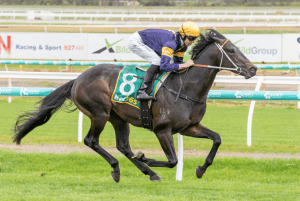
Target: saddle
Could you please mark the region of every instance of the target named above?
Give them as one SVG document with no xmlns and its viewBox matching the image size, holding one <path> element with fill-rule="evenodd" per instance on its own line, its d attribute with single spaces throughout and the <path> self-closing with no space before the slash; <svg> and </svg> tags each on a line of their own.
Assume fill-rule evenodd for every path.
<svg viewBox="0 0 300 201">
<path fill-rule="evenodd" d="M 142 122 L 143 127 L 149 129 L 153 129 L 152 122 L 152 115 L 150 109 L 151 102 L 147 101 L 149 100 L 143 101 L 137 101 L 136 98 L 138 89 L 141 85 L 143 81 L 142 80 L 145 75 L 145 70 L 138 67 L 124 67 L 120 72 L 116 84 L 114 91 L 111 97 L 111 101 L 119 103 L 122 103 L 130 105 L 141 110 L 140 118 Z M 148 84 L 148 88 L 146 90 L 147 93 L 151 93 L 153 97 L 163 85 L 163 81 L 167 79 L 171 72 L 158 72 L 152 77 L 152 82 Z"/>
</svg>

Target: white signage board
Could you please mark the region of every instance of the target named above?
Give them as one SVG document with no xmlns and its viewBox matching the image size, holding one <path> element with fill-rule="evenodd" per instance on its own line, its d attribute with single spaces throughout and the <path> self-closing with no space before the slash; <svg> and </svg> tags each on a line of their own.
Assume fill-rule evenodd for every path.
<svg viewBox="0 0 300 201">
<path fill-rule="evenodd" d="M 128 38 L 132 35 L 130 34 L 89 34 L 88 37 L 88 60 L 108 60 L 127 61 L 143 61 L 143 59 L 137 55 L 131 52 L 127 45 Z"/>
<path fill-rule="evenodd" d="M 244 55 L 252 62 L 281 62 L 281 50 L 282 38 L 280 34 L 224 34 L 224 36 L 237 46 Z"/>
<path fill-rule="evenodd" d="M 285 62 L 300 62 L 300 34 L 283 34 L 282 57 L 282 61 Z"/>
<path fill-rule="evenodd" d="M 59 59 L 86 60 L 87 58 L 87 34 L 76 34 L 70 33 L 66 34 L 58 33 L 0 33 L 0 58 L 3 59 Z"/>
<path fill-rule="evenodd" d="M 96 34 L 74 33 L 0 33 L 0 59 L 61 59 L 65 60 L 69 59 L 76 60 L 98 60 L 110 61 L 114 60 L 121 61 L 143 61 L 143 59 L 131 52 L 127 46 L 127 41 L 131 34 Z M 263 61 L 268 62 L 281 62 L 281 55 L 282 35 L 276 35 L 262 34 L 258 35 L 248 34 L 230 34 L 224 35 L 232 41 L 245 55 L 251 62 L 259 62 Z M 298 53 L 298 60 L 299 58 L 299 50 Z"/>
</svg>

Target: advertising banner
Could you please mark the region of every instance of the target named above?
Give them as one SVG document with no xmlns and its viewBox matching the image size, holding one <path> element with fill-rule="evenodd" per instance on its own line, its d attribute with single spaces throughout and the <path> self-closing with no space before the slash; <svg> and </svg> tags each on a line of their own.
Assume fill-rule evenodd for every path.
<svg viewBox="0 0 300 201">
<path fill-rule="evenodd" d="M 131 52 L 127 46 L 127 41 L 131 34 L 101 34 L 69 33 L 0 33 L 0 59 L 49 59 L 53 60 L 57 59 L 70 60 L 68 59 L 77 60 L 110 61 L 116 60 L 119 61 L 143 61 L 143 59 Z M 227 34 L 226 37 L 232 41 L 251 62 L 281 62 L 281 55 L 282 35 L 256 34 L 258 35 L 248 34 Z M 289 39 L 284 45 L 286 47 L 294 47 L 289 49 L 300 48 L 300 43 L 296 41 L 300 36 L 300 34 L 294 34 L 293 39 Z M 291 53 L 284 52 L 284 56 L 288 59 L 293 59 L 298 58 L 299 62 L 299 51 L 290 51 Z M 298 43 L 293 44 L 294 40 Z M 283 38 L 289 38 L 288 36 Z"/>
<path fill-rule="evenodd" d="M 225 37 L 231 40 L 231 42 L 235 44 L 246 57 L 252 62 L 281 62 L 281 49 L 282 39 L 281 35 L 277 34 L 224 34 Z"/>
<path fill-rule="evenodd" d="M 58 33 L 0 33 L 0 59 L 7 59 L 61 59 L 68 60 L 66 59 L 79 60 L 87 60 L 87 34 L 82 34 L 70 33 L 66 34 Z"/>
<path fill-rule="evenodd" d="M 300 92 L 295 92 L 291 91 L 287 92 L 279 91 L 226 91 L 210 90 L 208 95 L 208 99 L 230 99 L 249 100 L 300 100 Z"/>
<path fill-rule="evenodd" d="M 300 34 L 283 34 L 283 40 L 282 51 L 283 49 L 282 56 L 282 61 L 285 62 L 300 62 Z"/>
<path fill-rule="evenodd" d="M 105 60 L 132 61 L 143 61 L 143 59 L 138 56 L 130 51 L 130 50 L 127 46 L 127 41 L 131 34 L 88 34 L 88 60 Z"/>
<path fill-rule="evenodd" d="M 55 90 L 55 88 L 32 88 L 14 87 L 0 87 L 0 95 L 3 96 L 46 96 L 50 94 L 51 92 Z"/>
</svg>

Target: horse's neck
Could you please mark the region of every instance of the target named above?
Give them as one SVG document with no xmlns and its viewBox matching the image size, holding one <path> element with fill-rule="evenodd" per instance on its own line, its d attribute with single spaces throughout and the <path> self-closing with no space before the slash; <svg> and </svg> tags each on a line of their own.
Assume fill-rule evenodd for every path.
<svg viewBox="0 0 300 201">
<path fill-rule="evenodd" d="M 189 83 L 190 86 L 193 93 L 197 99 L 202 101 L 206 99 L 208 93 L 213 83 L 217 73 L 218 73 L 218 70 L 199 67 L 192 67 L 189 71 L 189 76 L 187 76 L 187 84 Z M 215 65 L 213 64 L 207 64 L 210 65 Z"/>
<path fill-rule="evenodd" d="M 211 87 L 218 72 L 218 69 L 207 68 L 199 67 L 192 67 L 188 69 L 188 70 L 184 84 L 183 91 L 182 89 L 181 93 L 186 93 L 187 96 L 196 100 L 205 101 L 207 97 L 209 91 Z M 197 64 L 217 66 L 220 64 L 220 60 L 216 58 L 219 56 L 216 54 L 216 50 L 213 43 L 203 51 L 199 57 L 195 62 Z M 171 88 L 175 89 L 179 89 L 185 76 L 185 72 L 180 74 L 172 74 L 170 80 L 168 84 Z"/>
<path fill-rule="evenodd" d="M 193 67 L 189 70 L 191 70 L 190 75 L 190 81 L 194 86 L 194 92 L 200 100 L 205 100 L 212 85 L 217 74 L 219 70 L 217 69 L 208 68 L 200 67 Z M 216 47 L 214 43 L 211 43 L 200 55 L 198 59 L 196 59 L 195 63 L 205 65 L 218 66 L 220 65 L 219 52 Z M 216 53 L 217 50 L 217 55 Z"/>
</svg>

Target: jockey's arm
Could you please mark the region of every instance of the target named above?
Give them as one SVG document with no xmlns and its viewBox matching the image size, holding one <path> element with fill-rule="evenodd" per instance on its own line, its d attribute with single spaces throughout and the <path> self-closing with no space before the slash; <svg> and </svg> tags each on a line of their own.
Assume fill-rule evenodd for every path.
<svg viewBox="0 0 300 201">
<path fill-rule="evenodd" d="M 189 59 L 186 63 L 180 64 L 179 65 L 179 69 L 182 69 L 187 68 L 193 65 L 194 65 L 194 61 L 190 59 L 190 61 Z"/>
<path fill-rule="evenodd" d="M 178 52 L 173 55 L 173 58 L 174 62 L 179 64 L 179 70 L 190 67 L 191 66 L 194 64 L 193 60 L 190 60 L 185 63 L 183 62 L 183 58 L 185 54 L 185 51 L 181 52 Z"/>
<path fill-rule="evenodd" d="M 189 60 L 185 63 L 180 64 L 176 64 L 174 63 L 170 64 L 172 54 L 171 56 L 164 55 L 164 53 L 162 53 L 161 60 L 161 64 L 160 69 L 163 71 L 174 71 L 184 69 L 189 67 L 193 65 L 194 65 L 194 61 L 190 59 L 191 60 Z"/>
<path fill-rule="evenodd" d="M 178 52 L 174 54 L 174 50 L 175 50 L 177 45 L 176 43 L 172 41 L 169 41 L 165 43 L 163 48 L 162 49 L 162 53 L 160 65 L 160 69 L 163 71 L 178 71 L 176 70 L 187 68 L 193 65 L 194 64 L 193 60 L 190 60 L 185 63 L 183 63 L 183 57 L 185 52 Z M 170 62 L 173 56 L 174 58 L 175 56 L 174 60 L 177 60 L 177 63 L 173 63 L 171 64 Z"/>
<path fill-rule="evenodd" d="M 179 64 L 172 63 L 172 65 L 170 62 L 172 58 L 174 50 L 171 49 L 171 48 L 163 47 L 165 48 L 161 48 L 163 49 L 160 63 L 160 69 L 163 71 L 177 71 L 179 68 Z"/>
</svg>

